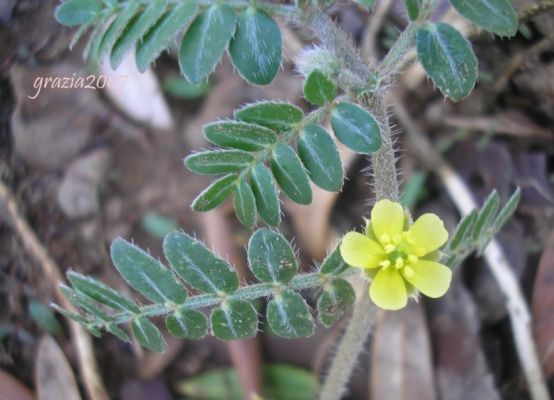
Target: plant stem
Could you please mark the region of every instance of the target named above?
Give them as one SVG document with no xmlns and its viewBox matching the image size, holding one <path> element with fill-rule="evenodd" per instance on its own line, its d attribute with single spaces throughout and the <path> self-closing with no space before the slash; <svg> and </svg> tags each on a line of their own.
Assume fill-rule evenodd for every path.
<svg viewBox="0 0 554 400">
<path fill-rule="evenodd" d="M 417 29 L 420 24 L 416 21 L 410 23 L 402 33 L 398 39 L 390 49 L 384 58 L 379 69 L 379 78 L 384 81 L 389 80 L 397 71 L 399 66 L 402 62 L 408 50 L 414 45 Z"/>
<path fill-rule="evenodd" d="M 369 335 L 371 330 L 375 308 L 371 303 L 367 294 L 367 283 L 360 279 L 361 284 L 359 300 L 354 306 L 351 319 L 339 346 L 328 373 L 320 395 L 320 400 L 336 400 L 341 398 L 345 394 L 347 385 L 353 369 L 357 362 L 359 355 L 364 349 L 366 339 Z"/>
<path fill-rule="evenodd" d="M 398 201 L 399 194 L 397 174 L 392 135 L 384 98 L 381 96 L 373 96 L 366 99 L 365 103 L 380 123 L 382 143 L 381 148 L 371 156 L 373 172 L 373 187 L 376 200 L 387 199 L 394 201 Z"/>
<path fill-rule="evenodd" d="M 338 400 L 346 391 L 348 382 L 360 354 L 364 347 L 365 340 L 371 331 L 375 306 L 370 302 L 368 294 L 368 283 L 360 277 L 360 293 L 348 326 L 337 350 L 321 392 L 320 399 L 325 400 Z M 330 17 L 320 11 L 313 10 L 302 17 L 302 21 L 306 23 L 326 48 L 334 54 L 343 63 L 342 67 L 350 71 L 355 80 L 349 81 L 338 81 L 339 86 L 347 92 L 354 92 L 358 89 L 367 85 L 374 73 L 370 67 L 363 59 L 351 39 L 333 23 Z M 381 127 L 382 145 L 379 151 L 372 155 L 374 182 L 374 190 L 377 200 L 383 199 L 398 200 L 398 185 L 392 136 L 385 103 L 384 93 L 374 93 L 357 99 L 372 112 L 379 122 Z M 398 50 L 394 56 L 387 63 L 392 74 L 406 50 L 411 44 L 415 35 L 415 28 L 401 36 L 402 41 L 395 46 Z"/>
</svg>

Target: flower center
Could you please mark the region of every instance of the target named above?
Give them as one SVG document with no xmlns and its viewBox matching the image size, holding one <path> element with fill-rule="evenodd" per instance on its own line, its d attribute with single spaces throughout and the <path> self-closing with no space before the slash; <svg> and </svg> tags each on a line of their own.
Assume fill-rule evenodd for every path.
<svg viewBox="0 0 554 400">
<path fill-rule="evenodd" d="M 386 234 L 381 237 L 380 241 L 384 249 L 387 254 L 387 258 L 379 263 L 379 266 L 384 269 L 391 268 L 395 268 L 405 276 L 408 278 L 414 275 L 414 271 L 412 267 L 419 259 L 417 256 L 409 253 L 409 245 L 412 241 L 408 232 L 401 233 L 392 237 Z"/>
</svg>

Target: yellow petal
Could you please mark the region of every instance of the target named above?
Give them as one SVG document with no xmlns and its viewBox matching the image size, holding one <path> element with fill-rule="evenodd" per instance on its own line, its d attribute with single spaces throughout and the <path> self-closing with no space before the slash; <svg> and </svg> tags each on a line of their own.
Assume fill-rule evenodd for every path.
<svg viewBox="0 0 554 400">
<path fill-rule="evenodd" d="M 428 213 L 430 214 L 425 214 L 418 218 L 409 230 L 409 236 L 411 240 L 411 245 L 414 252 L 417 256 L 421 257 L 438 249 L 448 240 L 448 233 L 444 227 L 443 221 L 436 215 Z"/>
<path fill-rule="evenodd" d="M 410 274 L 404 274 L 405 279 L 415 287 L 422 293 L 431 298 L 437 298 L 443 296 L 449 288 L 452 277 L 452 271 L 446 266 L 437 262 L 420 259 L 419 261 L 409 267 L 412 270 Z"/>
<path fill-rule="evenodd" d="M 382 247 L 377 243 L 361 233 L 355 232 L 348 232 L 343 238 L 340 247 L 340 252 L 345 262 L 352 266 L 360 268 L 377 268 L 380 261 L 384 259 L 386 255 Z"/>
<path fill-rule="evenodd" d="M 386 310 L 397 310 L 406 306 L 408 297 L 405 282 L 403 278 L 395 268 L 388 268 L 386 269 L 382 269 L 377 273 L 370 286 L 369 293 L 370 297 L 375 304 L 379 307 Z"/>
<path fill-rule="evenodd" d="M 371 212 L 371 224 L 375 235 L 382 244 L 388 244 L 382 238 L 390 238 L 403 232 L 405 219 L 404 210 L 400 204 L 389 200 L 381 200 L 376 203 Z"/>
</svg>

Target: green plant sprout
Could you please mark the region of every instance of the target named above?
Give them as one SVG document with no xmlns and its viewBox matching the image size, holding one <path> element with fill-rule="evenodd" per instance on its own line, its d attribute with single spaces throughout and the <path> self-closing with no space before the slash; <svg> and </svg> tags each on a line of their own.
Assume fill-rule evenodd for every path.
<svg viewBox="0 0 554 400">
<path fill-rule="evenodd" d="M 83 56 L 91 60 L 107 59 L 115 69 L 132 50 L 139 70 L 144 72 L 177 37 L 181 38 L 178 55 L 181 74 L 192 84 L 204 83 L 227 51 L 238 74 L 250 84 L 263 85 L 273 82 L 281 66 L 282 36 L 274 17 L 307 27 L 321 43 L 301 52 L 296 64 L 304 78 L 303 95 L 315 108 L 306 115 L 299 107 L 286 102 L 264 101 L 247 105 L 235 111 L 233 119 L 213 122 L 203 128 L 204 137 L 219 148 L 189 155 L 185 160 L 186 168 L 198 174 L 218 176 L 194 201 L 191 208 L 201 212 L 211 210 L 232 197 L 237 218 L 244 226 L 255 227 L 260 220 L 273 227 L 257 229 L 251 236 L 247 251 L 249 268 L 259 283 L 242 286 L 232 265 L 218 257 L 200 241 L 182 231 L 171 232 L 164 238 L 163 248 L 167 266 L 124 238 L 116 239 L 111 246 L 111 257 L 117 270 L 127 283 L 152 303 L 143 305 L 90 277 L 71 271 L 66 275 L 72 287 L 62 286 L 66 298 L 81 312 L 77 314 L 53 305 L 62 314 L 80 323 L 96 337 L 104 330 L 125 341 L 130 339 L 122 325 L 130 324 L 133 335 L 141 345 L 157 352 L 165 349 L 164 337 L 150 318 L 163 316 L 169 333 L 179 338 L 200 339 L 209 333 L 223 341 L 256 336 L 259 323 L 254 299 L 269 298 L 265 319 L 274 333 L 285 338 L 308 337 L 314 332 L 314 316 L 299 290 L 317 288 L 317 318 L 322 325 L 331 326 L 355 303 L 353 315 L 321 392 L 321 399 L 335 399 L 341 397 L 371 324 L 368 290 L 356 302 L 355 292 L 345 276 L 359 280 L 368 289 L 374 304 L 387 310 L 405 307 L 408 296 L 421 292 L 434 298 L 443 295 L 450 285 L 451 271 L 473 252 L 481 253 L 514 212 L 521 196 L 518 189 L 502 209 L 495 191 L 480 209 L 463 218 L 450 239 L 439 218 L 427 213 L 412 224 L 410 215 L 400 206 L 394 151 L 384 98 L 409 50 L 414 47 L 427 76 L 445 96 L 457 102 L 468 96 L 476 84 L 478 64 L 469 41 L 451 25 L 429 19 L 439 3 L 435 0 L 404 0 L 409 24 L 379 65 L 369 65 L 361 56 L 350 39 L 326 14 L 333 1 L 297 0 L 291 4 L 257 0 L 64 0 L 54 14 L 60 24 L 78 28 L 71 46 L 89 32 Z M 372 182 L 377 201 L 365 235 L 350 232 L 313 273 L 299 273 L 297 258 L 290 243 L 276 229 L 281 219 L 279 191 L 298 204 L 312 203 L 311 182 L 326 191 L 341 191 L 345 175 L 334 138 L 351 150 L 372 157 Z M 450 0 L 453 7 L 473 24 L 501 36 L 513 36 L 518 30 L 517 15 L 509 0 Z M 374 2 L 358 0 L 358 4 L 369 9 Z M 333 136 L 321 125 L 328 120 Z M 209 320 L 200 309 L 211 309 Z M 201 294 L 189 295 L 189 286 Z"/>
</svg>

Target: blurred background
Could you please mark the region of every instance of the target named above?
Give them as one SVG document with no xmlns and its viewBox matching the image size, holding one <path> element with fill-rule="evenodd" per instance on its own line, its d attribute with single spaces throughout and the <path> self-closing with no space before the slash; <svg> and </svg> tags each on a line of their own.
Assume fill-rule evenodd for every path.
<svg viewBox="0 0 554 400">
<path fill-rule="evenodd" d="M 57 24 L 53 17 L 55 0 L 0 0 L 0 272 L 0 399 L 87 399 L 87 383 L 102 382 L 97 399 L 240 399 L 255 391 L 270 399 L 312 400 L 348 317 L 329 330 L 319 326 L 311 339 L 284 340 L 264 330 L 253 340 L 224 343 L 210 337 L 199 341 L 179 341 L 167 335 L 168 351 L 157 355 L 108 335 L 93 340 L 91 349 L 99 367 L 96 376 L 86 376 L 73 329 L 47 306 L 57 300 L 56 286 L 68 268 L 94 276 L 123 291 L 129 291 L 112 266 L 107 249 L 111 241 L 119 235 L 161 257 L 161 239 L 177 226 L 205 240 L 214 250 L 232 261 L 244 282 L 252 282 L 245 265 L 245 246 L 251 232 L 236 222 L 231 203 L 207 214 L 193 213 L 188 206 L 210 180 L 188 172 L 181 161 L 189 152 L 209 146 L 202 136 L 203 124 L 228 116 L 243 103 L 265 99 L 289 100 L 309 111 L 301 95 L 302 79 L 295 71 L 294 60 L 301 48 L 314 43 L 306 30 L 283 26 L 285 56 L 282 69 L 272 86 L 254 87 L 241 80 L 226 57 L 207 83 L 195 87 L 180 77 L 174 50 L 164 53 L 146 74 L 137 74 L 132 57 L 116 71 L 82 62 L 82 44 L 68 51 L 73 32 Z M 408 62 L 389 98 L 391 117 L 395 127 L 404 202 L 416 215 L 431 210 L 442 216 L 451 232 L 461 215 L 452 198 L 469 193 L 479 205 L 494 188 L 504 203 L 518 185 L 522 191 L 521 207 L 497 238 L 512 270 L 520 283 L 533 315 L 533 331 L 543 370 L 552 390 L 554 367 L 554 97 L 554 12 L 548 8 L 526 20 L 515 38 L 502 39 L 478 33 L 445 4 L 440 7 L 440 16 L 470 35 L 479 61 L 479 84 L 465 101 L 453 104 L 432 87 L 417 64 Z M 483 258 L 469 258 L 456 272 L 451 290 L 441 300 L 415 302 L 402 312 L 377 314 L 374 334 L 368 342 L 351 383 L 348 399 L 462 400 L 527 399 L 529 395 L 515 348 L 504 295 Z M 371 207 L 370 161 L 341 149 L 348 178 L 341 193 L 316 192 L 314 204 L 304 207 L 285 202 L 281 232 L 296 244 L 304 271 L 310 271 L 344 232 L 361 227 Z M 352 3 L 341 2 L 331 10 L 334 20 L 354 38 L 369 61 L 378 62 L 407 23 L 401 1 L 378 0 L 371 15 Z M 46 77 L 90 77 L 91 88 L 53 88 L 44 86 Z M 447 189 L 448 166 L 464 181 L 463 194 Z M 532 0 L 515 0 L 518 11 L 534 4 Z M 312 306 L 315 294 L 307 291 L 304 295 Z"/>
</svg>

